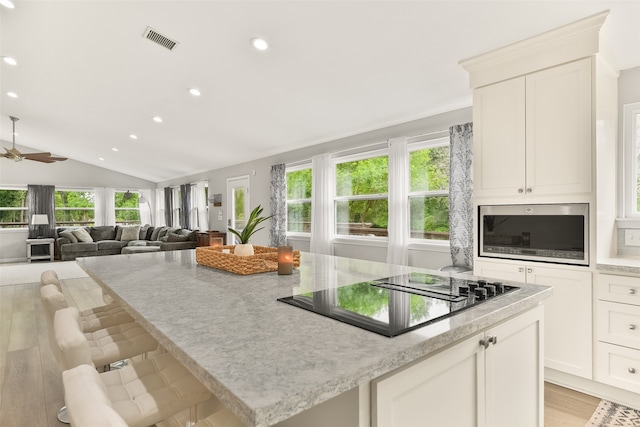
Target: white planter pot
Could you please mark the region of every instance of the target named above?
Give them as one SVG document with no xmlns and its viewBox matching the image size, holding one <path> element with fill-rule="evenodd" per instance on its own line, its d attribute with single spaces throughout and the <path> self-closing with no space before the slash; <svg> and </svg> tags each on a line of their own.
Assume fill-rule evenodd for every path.
<svg viewBox="0 0 640 427">
<path fill-rule="evenodd" d="M 254 249 L 252 244 L 248 243 L 246 244 L 239 244 L 235 245 L 234 254 L 240 256 L 249 256 L 254 255 Z"/>
</svg>

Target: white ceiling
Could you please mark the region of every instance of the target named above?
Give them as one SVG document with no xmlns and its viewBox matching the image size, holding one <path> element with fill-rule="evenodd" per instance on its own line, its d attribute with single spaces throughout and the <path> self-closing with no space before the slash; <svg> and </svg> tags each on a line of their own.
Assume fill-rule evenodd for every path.
<svg viewBox="0 0 640 427">
<path fill-rule="evenodd" d="M 457 64 L 460 60 L 486 52 L 608 9 L 612 45 L 620 70 L 640 65 L 640 1 L 253 1 L 47 1 L 13 0 L 16 6 L 13 10 L 0 7 L 0 55 L 15 57 L 19 66 L 1 65 L 0 138 L 11 142 L 11 115 L 18 117 L 16 143 L 40 151 L 46 151 L 156 182 L 232 165 L 470 105 L 472 100 L 466 72 Z M 147 25 L 181 43 L 171 52 L 141 37 Z M 255 51 L 248 41 L 259 34 L 272 44 L 267 52 Z M 190 87 L 199 87 L 203 95 L 197 99 L 187 92 Z M 159 114 L 165 121 L 157 125 L 150 118 Z M 18 99 L 6 97 L 6 91 L 16 91 Z M 127 136 L 132 133 L 140 137 L 134 141 Z"/>
</svg>

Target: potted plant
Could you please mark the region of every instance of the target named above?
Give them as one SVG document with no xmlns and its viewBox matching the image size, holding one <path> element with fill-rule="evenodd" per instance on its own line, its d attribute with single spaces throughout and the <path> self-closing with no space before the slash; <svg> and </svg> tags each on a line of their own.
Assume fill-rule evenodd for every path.
<svg viewBox="0 0 640 427">
<path fill-rule="evenodd" d="M 273 215 L 265 216 L 261 216 L 263 209 L 259 204 L 250 214 L 244 228 L 239 231 L 229 227 L 228 231 L 237 236 L 239 244 L 235 245 L 234 254 L 243 256 L 252 255 L 254 254 L 254 250 L 252 244 L 249 243 L 249 240 L 253 234 L 265 227 L 255 228 L 261 223 L 271 218 Z"/>
</svg>

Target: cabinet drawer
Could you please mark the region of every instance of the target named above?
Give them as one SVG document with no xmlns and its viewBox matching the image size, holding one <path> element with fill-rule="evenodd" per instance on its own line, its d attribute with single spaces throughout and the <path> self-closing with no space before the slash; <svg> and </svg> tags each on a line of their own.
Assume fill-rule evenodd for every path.
<svg viewBox="0 0 640 427">
<path fill-rule="evenodd" d="M 605 274 L 598 274 L 597 277 L 598 299 L 603 300 L 618 302 L 629 304 L 640 305 L 640 277 L 621 276 Z"/>
<path fill-rule="evenodd" d="M 598 301 L 598 307 L 597 328 L 598 340 L 614 344 L 618 344 L 640 350 L 640 306 L 608 302 L 606 301 Z"/>
<path fill-rule="evenodd" d="M 640 351 L 619 346 L 599 342 L 597 345 L 597 358 L 596 379 L 601 382 L 633 392 L 640 393 Z"/>
</svg>

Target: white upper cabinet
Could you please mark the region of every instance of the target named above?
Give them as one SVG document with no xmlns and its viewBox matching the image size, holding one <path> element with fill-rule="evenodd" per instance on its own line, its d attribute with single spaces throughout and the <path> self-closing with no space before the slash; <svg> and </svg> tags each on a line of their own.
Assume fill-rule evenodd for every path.
<svg viewBox="0 0 640 427">
<path fill-rule="evenodd" d="M 474 90 L 474 190 L 476 198 L 524 198 L 541 201 L 540 198 L 581 193 L 588 195 L 592 190 L 591 81 L 591 59 L 586 58 L 480 88 Z"/>
</svg>

